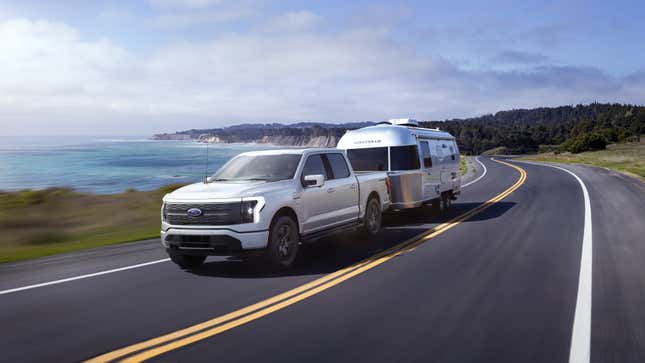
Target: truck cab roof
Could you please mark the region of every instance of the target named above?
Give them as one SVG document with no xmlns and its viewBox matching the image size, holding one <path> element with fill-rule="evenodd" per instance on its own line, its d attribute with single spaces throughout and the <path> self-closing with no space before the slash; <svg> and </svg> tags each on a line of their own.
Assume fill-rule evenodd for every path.
<svg viewBox="0 0 645 363">
<path fill-rule="evenodd" d="M 340 152 L 341 150 L 334 148 L 287 148 L 283 149 L 274 149 L 253 151 L 245 152 L 239 155 L 270 155 L 293 154 L 298 154 L 302 155 L 307 154 L 323 152 Z"/>
</svg>

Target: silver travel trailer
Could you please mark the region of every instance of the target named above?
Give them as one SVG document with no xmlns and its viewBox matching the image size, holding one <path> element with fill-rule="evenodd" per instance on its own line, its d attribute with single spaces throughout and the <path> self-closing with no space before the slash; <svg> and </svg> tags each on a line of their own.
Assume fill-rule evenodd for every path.
<svg viewBox="0 0 645 363">
<path fill-rule="evenodd" d="M 383 123 L 346 132 L 339 141 L 337 147 L 346 150 L 349 159 L 355 171 L 387 171 L 391 184 L 392 209 L 397 210 L 417 207 L 430 203 L 440 208 L 448 208 L 459 193 L 461 185 L 460 156 L 454 137 L 448 133 L 439 130 L 419 127 L 415 119 L 393 119 Z"/>
</svg>

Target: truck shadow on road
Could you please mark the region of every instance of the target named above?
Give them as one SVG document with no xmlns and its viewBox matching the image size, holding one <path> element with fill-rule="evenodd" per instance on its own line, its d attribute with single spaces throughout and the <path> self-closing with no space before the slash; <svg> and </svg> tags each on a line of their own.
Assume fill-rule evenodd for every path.
<svg viewBox="0 0 645 363">
<path fill-rule="evenodd" d="M 482 204 L 480 203 L 455 203 L 450 211 L 443 215 L 437 215 L 431 212 L 429 208 L 423 208 L 416 210 L 408 210 L 384 215 L 383 222 L 383 230 L 376 236 L 369 237 L 359 231 L 351 233 L 337 235 L 320 240 L 315 243 L 302 245 L 299 257 L 294 267 L 285 271 L 272 271 L 258 258 L 242 259 L 210 258 L 203 266 L 190 272 L 200 276 L 231 278 L 265 278 L 285 276 L 324 275 L 371 257 L 380 252 L 427 231 L 440 224 L 448 221 Z M 515 206 L 515 202 L 499 202 L 463 222 L 483 221 L 499 217 Z"/>
</svg>

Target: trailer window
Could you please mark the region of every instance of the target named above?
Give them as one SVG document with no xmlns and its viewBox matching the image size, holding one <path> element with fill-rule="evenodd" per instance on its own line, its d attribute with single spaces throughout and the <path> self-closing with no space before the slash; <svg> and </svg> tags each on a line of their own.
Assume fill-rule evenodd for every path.
<svg viewBox="0 0 645 363">
<path fill-rule="evenodd" d="M 421 150 L 424 166 L 426 168 L 431 168 L 432 166 L 432 159 L 430 151 L 429 142 L 427 141 L 423 141 L 419 144 L 421 145 Z"/>
<path fill-rule="evenodd" d="M 399 146 L 390 148 L 390 167 L 392 171 L 409 170 L 420 169 L 420 164 L 419 159 L 418 150 L 416 145 L 410 145 L 408 146 Z"/>
<path fill-rule="evenodd" d="M 375 148 L 351 149 L 347 149 L 347 155 L 354 171 L 383 171 L 387 170 L 388 162 L 388 151 L 386 147 L 379 147 Z"/>
</svg>

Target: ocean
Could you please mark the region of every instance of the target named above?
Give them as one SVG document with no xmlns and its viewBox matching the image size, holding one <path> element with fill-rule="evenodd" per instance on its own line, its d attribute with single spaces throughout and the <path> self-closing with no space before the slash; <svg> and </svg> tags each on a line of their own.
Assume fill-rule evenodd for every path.
<svg viewBox="0 0 645 363">
<path fill-rule="evenodd" d="M 175 183 L 190 183 L 203 180 L 206 170 L 206 145 L 189 141 L 159 141 L 149 140 L 144 137 L 96 137 L 78 136 L 16 137 L 0 136 L 0 190 L 8 191 L 66 186 L 79 191 L 103 194 L 118 193 L 130 188 L 144 191 Z M 209 153 L 208 173 L 211 174 L 224 163 L 237 154 L 245 151 L 269 149 L 271 145 L 239 144 L 209 144 Z"/>
</svg>

